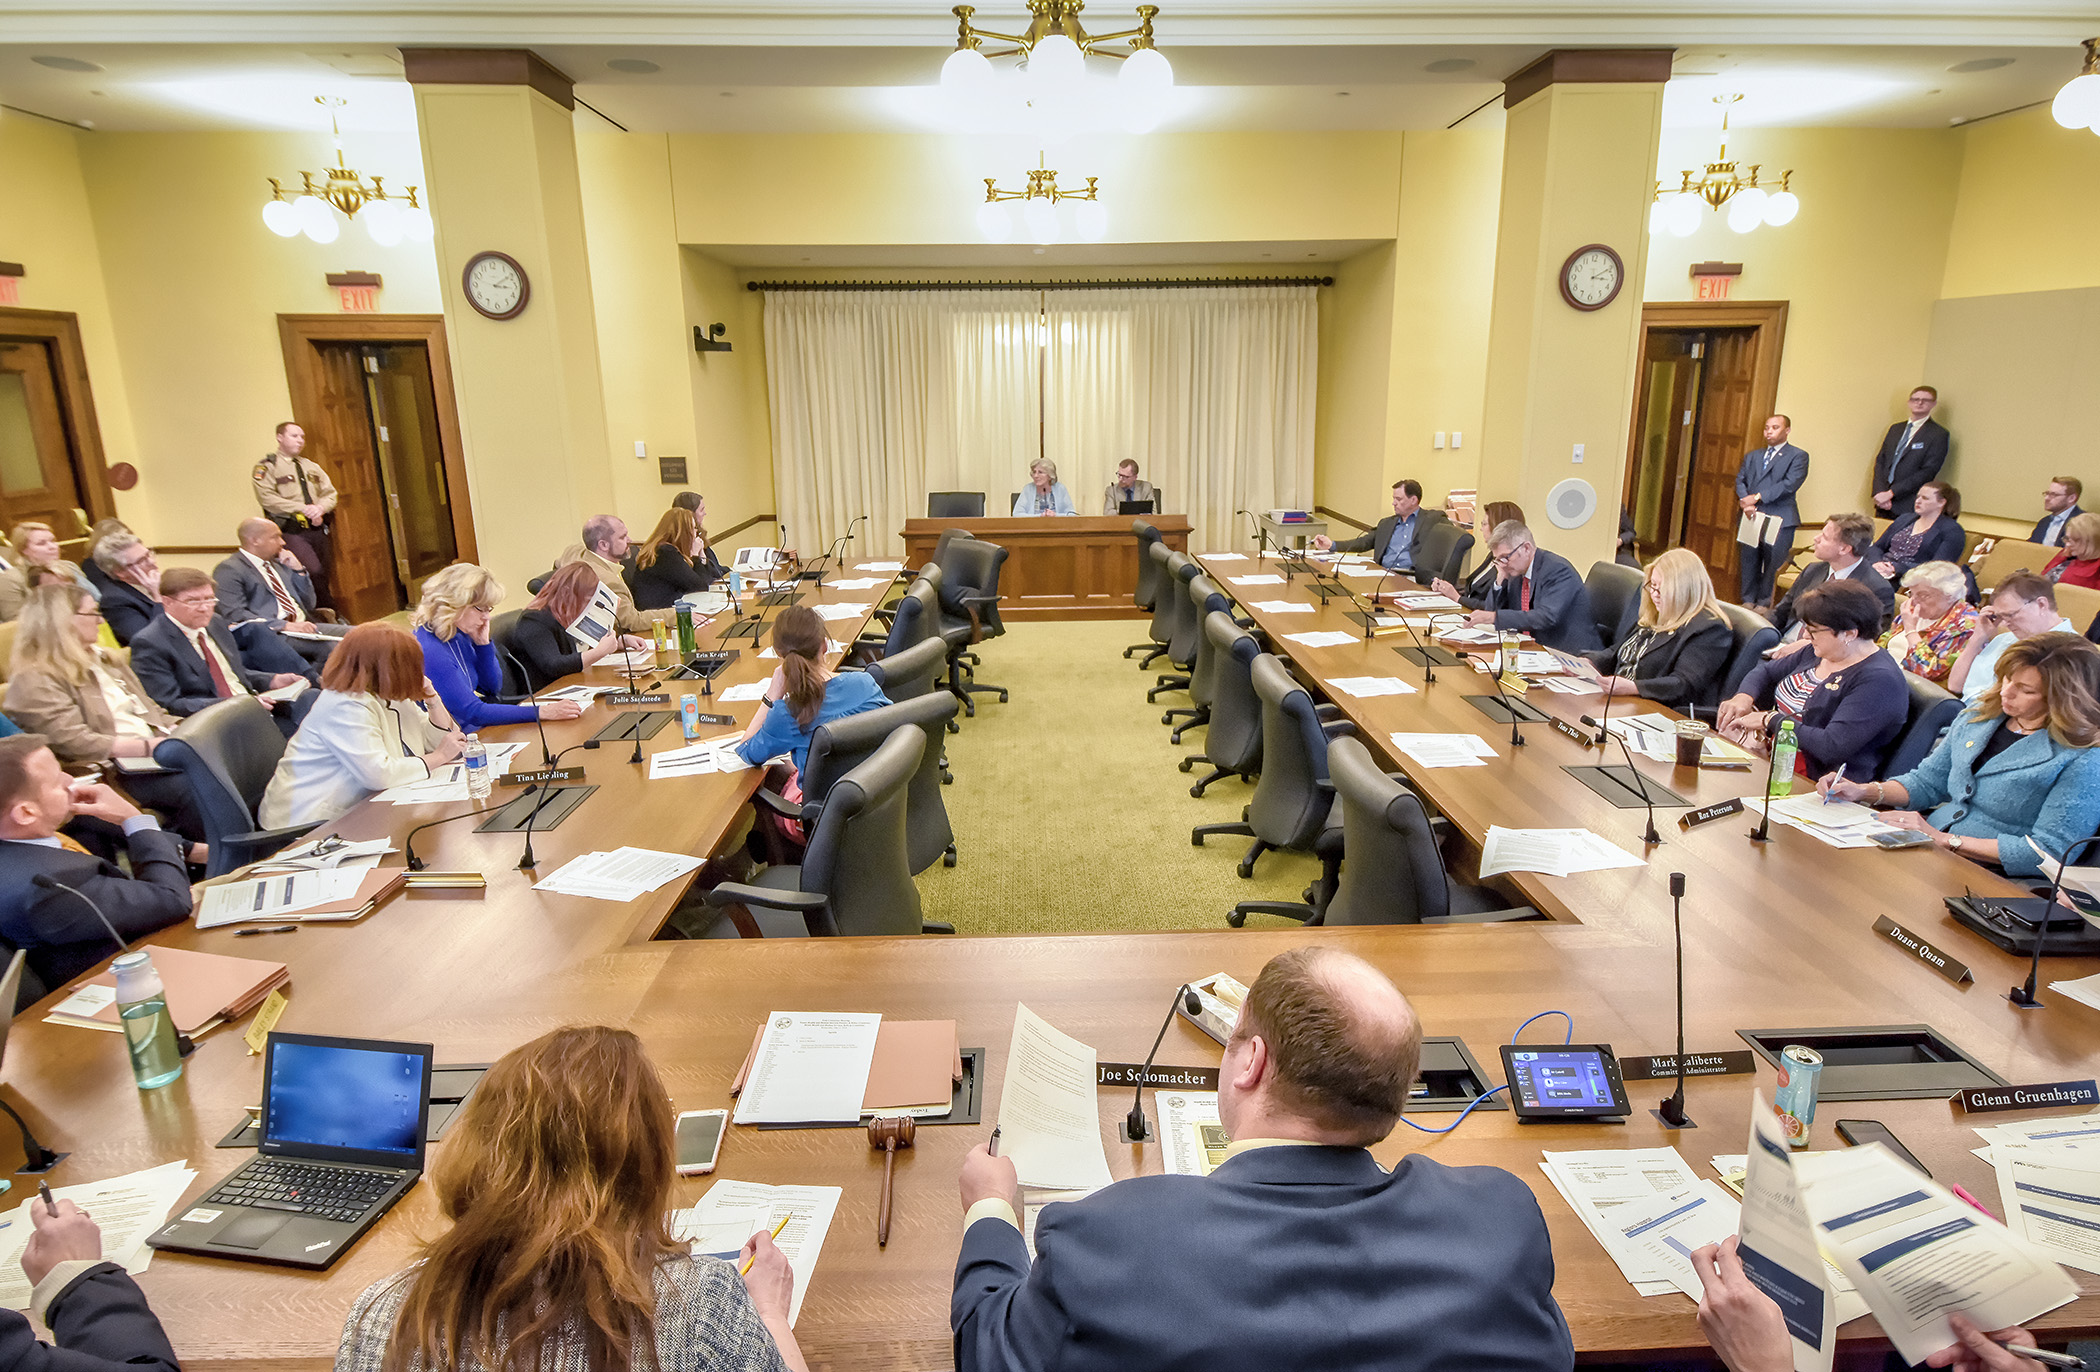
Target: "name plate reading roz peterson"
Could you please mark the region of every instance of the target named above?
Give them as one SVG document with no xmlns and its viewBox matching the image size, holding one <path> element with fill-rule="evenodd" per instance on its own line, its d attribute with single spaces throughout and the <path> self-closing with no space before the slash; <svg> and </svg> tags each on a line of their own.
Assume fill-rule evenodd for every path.
<svg viewBox="0 0 2100 1372">
<path fill-rule="evenodd" d="M 610 694 L 604 697 L 605 702 L 614 707 L 643 706 L 669 704 L 670 695 L 666 693 L 623 692 Z"/>
<path fill-rule="evenodd" d="M 1681 828 L 1688 829 L 1736 814 L 1742 813 L 1745 808 L 1742 798 L 1733 798 L 1713 805 L 1690 811 L 1680 816 L 1678 822 Z"/>
<path fill-rule="evenodd" d="M 1937 972 L 1951 982 L 1958 984 L 1973 979 L 1972 969 L 1884 915 L 1877 918 L 1873 926 L 1875 931 Z"/>
<path fill-rule="evenodd" d="M 545 768 L 528 771 L 508 773 L 499 779 L 501 786 L 516 787 L 553 783 L 564 783 L 580 779 L 583 775 L 582 769 L 573 767 L 560 768 Z"/>
<path fill-rule="evenodd" d="M 2039 1108 L 2061 1108 L 2067 1106 L 2089 1106 L 2100 1104 L 2100 1087 L 2094 1079 L 1999 1087 L 1974 1088 L 1961 1091 L 1957 1097 L 1966 1113 L 1980 1113 Z"/>
</svg>

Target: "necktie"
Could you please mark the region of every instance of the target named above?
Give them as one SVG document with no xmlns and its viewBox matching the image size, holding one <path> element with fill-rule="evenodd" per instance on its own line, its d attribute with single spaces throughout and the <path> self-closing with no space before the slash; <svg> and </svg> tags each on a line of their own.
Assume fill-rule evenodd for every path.
<svg viewBox="0 0 2100 1372">
<path fill-rule="evenodd" d="M 1520 600 L 1520 609 L 1524 611 L 1530 610 L 1532 599 L 1532 584 L 1527 574 L 1521 579 Z"/>
<path fill-rule="evenodd" d="M 91 855 L 85 847 L 69 836 L 62 833 L 56 836 L 61 847 L 66 851 L 84 855 Z"/>
<path fill-rule="evenodd" d="M 1909 445 L 1917 423 L 1913 421 L 1905 424 L 1902 433 L 1891 457 L 1889 477 L 1892 482 L 1896 469 Z"/>
<path fill-rule="evenodd" d="M 277 601 L 281 615 L 288 621 L 294 621 L 302 618 L 301 608 L 289 593 L 276 568 L 272 563 L 265 561 L 261 565 L 267 581 Z"/>
<path fill-rule="evenodd" d="M 229 698 L 232 694 L 232 689 L 218 662 L 216 655 L 212 652 L 201 632 L 193 640 L 206 664 L 214 684 L 215 694 L 222 699 Z"/>
</svg>

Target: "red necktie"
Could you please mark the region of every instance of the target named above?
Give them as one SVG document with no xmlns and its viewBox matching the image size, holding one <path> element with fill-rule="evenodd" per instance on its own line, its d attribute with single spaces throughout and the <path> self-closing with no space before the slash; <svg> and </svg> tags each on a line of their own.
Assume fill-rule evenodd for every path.
<svg viewBox="0 0 2100 1372">
<path fill-rule="evenodd" d="M 219 664 L 216 656 L 201 634 L 196 641 L 200 652 L 204 659 L 214 683 L 216 695 L 222 699 L 228 698 L 233 694 L 230 685 Z"/>
<path fill-rule="evenodd" d="M 1531 608 L 1532 588 L 1528 575 L 1521 579 L 1520 602 L 1520 610 L 1527 611 Z"/>
<path fill-rule="evenodd" d="M 263 561 L 262 567 L 271 589 L 277 600 L 281 614 L 288 621 L 298 621 L 301 617 L 301 608 L 291 596 L 273 564 Z"/>
</svg>

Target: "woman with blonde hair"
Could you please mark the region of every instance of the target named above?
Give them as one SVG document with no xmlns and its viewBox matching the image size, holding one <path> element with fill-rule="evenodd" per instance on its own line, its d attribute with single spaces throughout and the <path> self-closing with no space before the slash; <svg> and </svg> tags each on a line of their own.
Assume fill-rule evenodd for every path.
<svg viewBox="0 0 2100 1372">
<path fill-rule="evenodd" d="M 463 562 L 447 566 L 427 579 L 414 617 L 415 637 L 423 653 L 426 674 L 451 717 L 464 732 L 473 733 L 490 726 L 531 721 L 573 719 L 582 713 L 582 704 L 568 700 L 518 704 L 492 702 L 485 697 L 504 693 L 502 663 L 490 634 L 493 607 L 505 597 L 505 588 L 483 567 Z"/>
<path fill-rule="evenodd" d="M 2100 589 L 2100 514 L 2086 512 L 2075 516 L 2065 524 L 2062 547 L 2043 568 L 2042 573 L 2051 583 Z"/>
<path fill-rule="evenodd" d="M 1058 479 L 1056 463 L 1046 458 L 1038 458 L 1029 467 L 1031 485 L 1017 494 L 1011 514 L 1016 517 L 1041 516 L 1067 516 L 1076 514 L 1076 509 L 1065 486 Z"/>
<path fill-rule="evenodd" d="M 684 595 L 707 590 L 723 570 L 713 558 L 699 529 L 697 516 L 691 511 L 675 506 L 666 512 L 649 536 L 636 546 L 631 587 L 637 608 L 645 610 L 670 608 Z"/>
<path fill-rule="evenodd" d="M 1978 626 L 1978 610 L 1966 601 L 1967 580 L 1960 566 L 1944 560 L 1921 563 L 1906 575 L 1902 584 L 1908 594 L 1893 628 L 1880 642 L 1905 670 L 1927 681 L 1945 684 L 1952 667 Z"/>
<path fill-rule="evenodd" d="M 13 620 L 20 615 L 31 593 L 38 588 L 41 573 L 48 570 L 79 586 L 92 598 L 100 598 L 77 565 L 60 557 L 60 546 L 50 525 L 41 522 L 27 521 L 13 526 L 9 539 L 16 553 L 16 562 L 4 573 L 0 573 L 0 621 Z"/>
<path fill-rule="evenodd" d="M 1638 624 L 1616 649 L 1591 653 L 1588 660 L 1597 669 L 1611 668 L 1611 674 L 1595 678 L 1607 695 L 1643 697 L 1684 711 L 1694 705 L 1711 707 L 1718 703 L 1722 672 L 1733 647 L 1734 635 L 1721 614 L 1707 568 L 1697 554 L 1675 547 L 1659 555 L 1647 568 Z"/>
<path fill-rule="evenodd" d="M 675 1106 L 636 1037 L 624 1029 L 592 1026 L 562 1028 L 503 1055 L 467 1102 L 431 1169 L 430 1181 L 449 1229 L 424 1245 L 420 1261 L 366 1289 L 348 1316 L 335 1363 L 336 1372 L 594 1372 L 628 1368 L 684 1372 L 770 1372 L 807 1369 L 789 1326 L 793 1270 L 762 1228 L 743 1245 L 749 1273 L 719 1258 L 692 1255 L 665 1223 L 673 1203 Z"/>
</svg>

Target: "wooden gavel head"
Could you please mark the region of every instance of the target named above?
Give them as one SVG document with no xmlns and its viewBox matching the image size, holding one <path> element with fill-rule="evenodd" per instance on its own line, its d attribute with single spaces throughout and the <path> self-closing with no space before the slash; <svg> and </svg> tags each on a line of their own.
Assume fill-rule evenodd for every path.
<svg viewBox="0 0 2100 1372">
<path fill-rule="evenodd" d="M 868 1138 L 871 1149 L 890 1151 L 910 1148 L 914 1145 L 916 1122 L 912 1117 L 881 1117 L 871 1120 L 868 1126 Z"/>
</svg>

